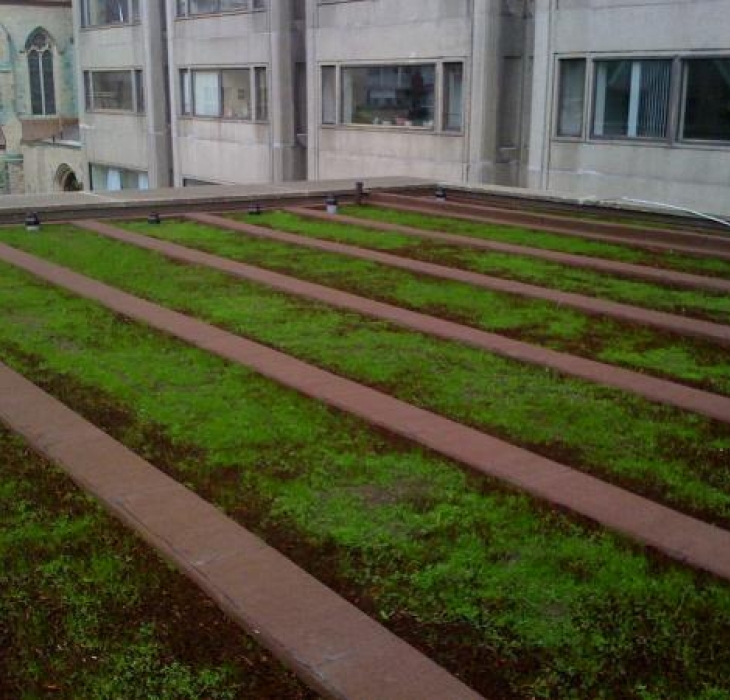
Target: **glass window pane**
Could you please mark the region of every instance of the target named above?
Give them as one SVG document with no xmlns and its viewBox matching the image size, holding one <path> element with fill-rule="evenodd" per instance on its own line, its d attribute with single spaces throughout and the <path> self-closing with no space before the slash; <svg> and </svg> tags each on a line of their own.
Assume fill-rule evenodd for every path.
<svg viewBox="0 0 730 700">
<path fill-rule="evenodd" d="M 135 70 L 134 73 L 135 86 L 136 104 L 136 111 L 139 113 L 144 113 L 145 109 L 144 93 L 144 89 L 142 75 L 142 70 Z"/>
<path fill-rule="evenodd" d="M 35 115 L 39 115 L 43 114 L 43 96 L 41 72 L 41 55 L 36 51 L 31 51 L 28 55 L 28 63 L 30 90 L 31 108 L 31 113 Z"/>
<path fill-rule="evenodd" d="M 321 91 L 322 107 L 322 124 L 336 124 L 336 70 L 335 66 L 323 66 L 321 70 L 322 72 L 322 87 Z"/>
<path fill-rule="evenodd" d="M 250 69 L 222 70 L 223 118 L 251 120 L 251 92 Z"/>
<path fill-rule="evenodd" d="M 256 98 L 256 121 L 266 121 L 268 118 L 268 94 L 267 83 L 266 68 L 257 66 L 254 70 Z"/>
<path fill-rule="evenodd" d="M 451 131 L 461 131 L 463 127 L 463 63 L 446 63 L 443 68 L 444 72 L 444 91 L 443 102 L 444 106 L 443 123 L 444 130 Z"/>
<path fill-rule="evenodd" d="M 405 65 L 343 68 L 341 72 L 342 78 L 342 115 L 344 123 L 407 126 L 419 126 L 433 128 L 435 67 L 431 65 Z"/>
<path fill-rule="evenodd" d="M 685 94 L 683 138 L 730 141 L 730 58 L 717 59 L 694 59 L 686 61 L 685 70 L 686 90 Z"/>
<path fill-rule="evenodd" d="M 598 136 L 616 136 L 661 138 L 666 136 L 669 106 L 671 74 L 671 61 L 659 60 L 614 60 L 596 62 L 594 134 Z"/>
<path fill-rule="evenodd" d="M 191 15 L 215 13 L 219 12 L 220 4 L 219 0 L 189 0 L 189 11 Z"/>
<path fill-rule="evenodd" d="M 194 110 L 196 115 L 201 116 L 220 116 L 221 111 L 220 106 L 220 75 L 218 71 L 193 71 L 194 103 Z"/>
<path fill-rule="evenodd" d="M 249 0 L 220 0 L 220 12 L 239 10 L 248 10 L 250 5 Z"/>
<path fill-rule="evenodd" d="M 140 20 L 139 7 L 139 0 L 130 0 L 131 4 L 131 19 L 136 22 Z"/>
<path fill-rule="evenodd" d="M 56 113 L 55 102 L 54 77 L 53 72 L 53 58 L 51 50 L 46 50 L 41 53 L 42 80 L 43 88 L 44 109 L 43 113 L 47 115 L 51 115 Z"/>
<path fill-rule="evenodd" d="M 583 130 L 583 125 L 586 59 L 566 59 L 559 62 L 559 93 L 558 136 L 581 137 Z"/>
<path fill-rule="evenodd" d="M 192 99 L 191 72 L 188 70 L 180 70 L 181 96 L 181 114 L 188 115 L 192 113 Z"/>
<path fill-rule="evenodd" d="M 177 16 L 180 17 L 186 16 L 187 12 L 187 0 L 176 0 Z"/>
<path fill-rule="evenodd" d="M 98 71 L 92 73 L 93 95 L 94 110 L 103 109 L 134 111 L 132 71 Z"/>
<path fill-rule="evenodd" d="M 256 10 L 261 10 L 265 9 L 265 0 L 253 0 L 253 9 Z M 297 7 L 296 3 L 294 7 Z"/>
<path fill-rule="evenodd" d="M 92 111 L 93 107 L 92 96 L 92 92 L 91 73 L 88 71 L 84 71 L 84 76 L 85 110 L 88 112 Z"/>
</svg>

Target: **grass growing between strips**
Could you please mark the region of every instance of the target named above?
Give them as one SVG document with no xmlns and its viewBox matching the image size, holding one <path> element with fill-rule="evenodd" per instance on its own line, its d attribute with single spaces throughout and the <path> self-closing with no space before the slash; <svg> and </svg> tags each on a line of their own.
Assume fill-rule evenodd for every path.
<svg viewBox="0 0 730 700">
<path fill-rule="evenodd" d="M 616 243 L 601 242 L 568 235 L 563 235 L 511 226 L 465 221 L 442 216 L 421 214 L 371 206 L 349 206 L 342 209 L 342 213 L 375 221 L 380 221 L 418 228 L 462 235 L 556 251 L 645 265 L 704 275 L 730 278 L 730 261 L 713 259 L 711 255 L 700 257 L 671 252 L 647 251 Z"/>
<path fill-rule="evenodd" d="M 22 233 L 8 240 L 29 251 L 140 296 L 198 317 L 414 403 L 603 477 L 684 510 L 730 526 L 730 474 L 723 467 L 730 459 L 730 436 L 726 427 L 702 418 L 655 404 L 613 389 L 563 377 L 539 367 L 513 362 L 466 346 L 432 338 L 378 321 L 279 293 L 260 285 L 242 282 L 206 268 L 176 264 L 159 255 L 82 231 L 48 229 L 36 237 Z"/>
<path fill-rule="evenodd" d="M 730 367 L 727 350 L 708 342 L 680 337 L 585 314 L 550 303 L 476 288 L 466 284 L 435 279 L 348 257 L 246 236 L 185 221 L 170 221 L 157 226 L 139 222 L 126 222 L 119 224 L 124 228 L 354 293 L 559 350 L 685 382 L 720 394 L 730 394 Z M 0 230 L 0 240 L 11 240 L 12 229 Z M 23 236 L 15 235 L 13 241 L 23 240 Z"/>
<path fill-rule="evenodd" d="M 79 492 L 65 475 L 29 451 L 25 444 L 0 427 L 0 696 L 4 698 L 79 698 L 105 700 L 109 698 L 183 700 L 248 698 L 252 700 L 315 697 L 230 621 L 190 582 L 154 556 L 150 550 L 102 511 L 95 501 Z"/>
<path fill-rule="evenodd" d="M 728 295 L 677 289 L 648 282 L 626 280 L 618 277 L 519 255 L 477 250 L 390 232 L 380 232 L 345 224 L 308 219 L 286 212 L 277 211 L 258 216 L 256 222 L 275 229 L 309 237 L 340 242 L 409 258 L 537 285 L 667 312 L 710 320 L 721 323 L 730 323 L 730 299 Z"/>
<path fill-rule="evenodd" d="M 309 566 L 336 575 L 355 600 L 371 601 L 373 613 L 409 639 L 420 644 L 488 696 L 504 698 L 565 697 L 730 698 L 730 586 L 635 551 L 607 532 L 586 526 L 467 475 L 450 464 L 228 363 L 113 315 L 92 304 L 47 287 L 3 264 L 0 268 L 0 357 L 34 380 L 39 381 L 80 411 L 113 415 L 104 427 L 142 454 L 168 455 L 170 471 L 179 479 L 212 496 L 217 503 L 267 536 L 284 532 L 301 542 Z"/>
</svg>

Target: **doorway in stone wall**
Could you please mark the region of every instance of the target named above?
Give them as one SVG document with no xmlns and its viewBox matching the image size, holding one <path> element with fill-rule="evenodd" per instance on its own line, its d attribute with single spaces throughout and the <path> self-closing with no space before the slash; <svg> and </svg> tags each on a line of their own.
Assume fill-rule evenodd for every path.
<svg viewBox="0 0 730 700">
<path fill-rule="evenodd" d="M 80 191 L 82 187 L 73 169 L 68 164 L 61 164 L 57 170 L 54 180 L 54 188 L 56 191 L 71 192 Z"/>
</svg>

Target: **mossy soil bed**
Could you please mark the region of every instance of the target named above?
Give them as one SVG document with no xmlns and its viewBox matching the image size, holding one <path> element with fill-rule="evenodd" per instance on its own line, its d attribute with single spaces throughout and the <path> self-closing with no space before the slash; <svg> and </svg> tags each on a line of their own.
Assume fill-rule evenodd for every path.
<svg viewBox="0 0 730 700">
<path fill-rule="evenodd" d="M 730 363 L 727 349 L 714 344 L 589 315 L 551 303 L 477 288 L 464 284 L 417 275 L 362 260 L 257 238 L 184 221 L 168 221 L 159 226 L 138 222 L 119 222 L 124 228 L 329 286 L 536 344 L 667 378 L 721 394 L 730 395 Z M 15 234 L 15 239 L 6 239 L 18 245 L 24 236 Z M 0 229 L 0 240 L 13 231 Z"/>
<path fill-rule="evenodd" d="M 579 294 L 601 298 L 651 309 L 724 323 L 730 322 L 730 298 L 726 294 L 676 289 L 660 284 L 631 280 L 521 255 L 479 250 L 391 232 L 381 232 L 346 224 L 309 219 L 286 212 L 271 212 L 255 218 L 256 223 L 275 229 L 303 236 L 349 244 L 418 260 Z"/>
<path fill-rule="evenodd" d="M 243 369 L 113 315 L 95 305 L 43 285 L 4 264 L 0 268 L 0 357 L 162 468 L 213 501 L 489 697 L 510 698 L 557 697 L 730 698 L 730 587 L 635 549 L 613 535 L 556 512 L 463 471 L 451 463 L 278 386 Z"/>
<path fill-rule="evenodd" d="M 280 293 L 202 267 L 182 265 L 151 252 L 68 227 L 47 227 L 40 235 L 0 235 L 1 239 L 157 303 L 191 314 L 335 372 L 599 476 L 694 515 L 730 527 L 730 434 L 726 426 L 590 382 L 562 377 L 543 368 L 507 360 L 473 348 L 426 336 L 372 319 Z"/>
<path fill-rule="evenodd" d="M 429 230 L 439 231 L 538 248 L 650 266 L 709 276 L 714 276 L 730 279 L 730 261 L 713 258 L 711 254 L 699 256 L 670 252 L 641 250 L 628 244 L 602 242 L 571 235 L 563 235 L 519 227 L 466 221 L 444 216 L 423 214 L 376 206 L 348 206 L 342 208 L 342 213 L 375 221 L 380 221 Z"/>
<path fill-rule="evenodd" d="M 0 425 L 0 697 L 10 699 L 51 697 L 75 699 L 182 700 L 247 698 L 251 700 L 312 699 L 316 697 L 228 619 L 195 586 L 156 557 L 151 550 L 107 515 L 95 501 L 81 493 L 63 473 L 31 452 L 25 444 Z M 110 417 L 107 407 L 97 405 L 97 418 Z"/>
</svg>

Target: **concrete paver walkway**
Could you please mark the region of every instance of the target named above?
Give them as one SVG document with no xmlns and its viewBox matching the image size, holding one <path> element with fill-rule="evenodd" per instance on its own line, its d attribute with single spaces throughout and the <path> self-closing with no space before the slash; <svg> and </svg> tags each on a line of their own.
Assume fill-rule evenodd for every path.
<svg viewBox="0 0 730 700">
<path fill-rule="evenodd" d="M 86 298 L 97 301 L 112 310 L 176 337 L 202 349 L 243 365 L 285 386 L 344 411 L 391 432 L 407 438 L 488 476 L 494 477 L 558 506 L 566 508 L 655 548 L 673 558 L 730 580 L 730 532 L 688 516 L 603 481 L 357 383 L 343 378 L 260 344 L 245 339 L 211 325 L 133 296 L 89 278 L 1 244 L 0 258 L 49 282 Z"/>
<path fill-rule="evenodd" d="M 0 363 L 0 421 L 22 434 L 34 449 L 62 467 L 82 488 L 97 496 L 106 507 L 212 597 L 218 605 L 311 686 L 326 697 L 349 700 L 477 700 L 482 697 L 373 620 L 200 497 L 160 471 L 9 368 Z"/>
<path fill-rule="evenodd" d="M 661 284 L 665 286 L 730 293 L 730 280 L 705 276 L 587 256 L 565 253 L 522 245 L 511 244 L 480 238 L 423 229 L 351 216 L 327 214 L 324 210 L 309 207 L 288 207 L 284 210 L 306 218 L 352 225 L 381 232 L 390 232 L 438 241 L 450 245 L 467 247 L 531 257 L 581 269 L 587 269 L 628 278 L 644 280 Z"/>
<path fill-rule="evenodd" d="M 214 255 L 150 237 L 132 233 L 103 222 L 93 221 L 76 221 L 74 225 L 101 235 L 159 253 L 182 262 L 207 266 L 233 276 L 266 285 L 281 291 L 392 322 L 404 327 L 450 340 L 461 342 L 516 360 L 549 367 L 564 374 L 615 387 L 652 400 L 695 412 L 730 424 L 730 398 L 639 373 L 533 345 L 366 298 Z"/>
<path fill-rule="evenodd" d="M 425 199 L 378 192 L 370 196 L 371 203 L 423 214 L 447 216 L 473 222 L 516 226 L 588 239 L 618 243 L 646 249 L 678 252 L 705 257 L 709 256 L 730 260 L 730 238 L 724 237 L 647 228 L 635 228 L 592 219 L 583 219 L 478 205 L 464 205 L 460 203 L 439 204 Z"/>
<path fill-rule="evenodd" d="M 605 316 L 666 331 L 695 337 L 730 346 L 730 326 L 605 300 L 599 298 L 559 291 L 548 288 L 414 260 L 386 253 L 300 235 L 291 234 L 209 214 L 187 214 L 186 218 L 203 224 L 231 230 L 254 236 L 334 253 L 379 263 L 418 274 L 461 282 L 494 291 L 547 301 L 577 309 L 590 315 Z"/>
</svg>

